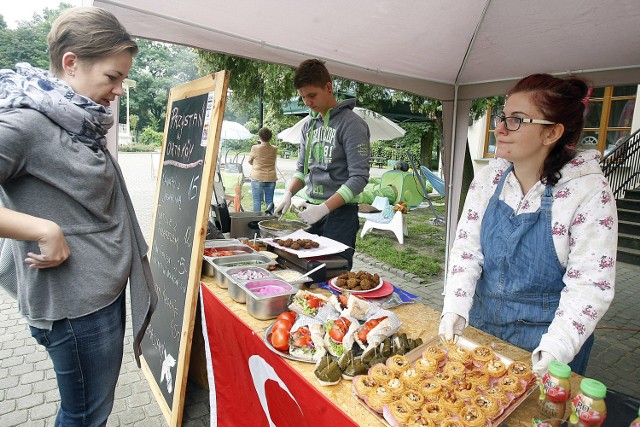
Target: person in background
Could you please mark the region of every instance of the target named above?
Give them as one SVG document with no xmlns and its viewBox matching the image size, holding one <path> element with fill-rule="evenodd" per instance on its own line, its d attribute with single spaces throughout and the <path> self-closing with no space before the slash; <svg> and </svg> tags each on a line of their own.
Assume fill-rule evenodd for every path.
<svg viewBox="0 0 640 427">
<path fill-rule="evenodd" d="M 252 146 L 248 159 L 248 163 L 252 166 L 251 179 L 253 202 L 253 211 L 260 212 L 263 200 L 266 206 L 272 204 L 277 179 L 276 168 L 277 148 L 269 144 L 273 134 L 270 129 L 263 127 L 258 131 L 259 140 L 259 144 Z"/>
<path fill-rule="evenodd" d="M 137 359 L 140 353 L 140 343 L 157 300 L 146 254 L 148 249 L 140 229 L 120 170 L 106 147 L 106 133 L 115 121 L 109 104 L 122 94 L 122 84 L 128 74 L 138 47 L 114 15 L 100 8 L 83 7 L 66 10 L 54 22 L 48 35 L 50 70 L 46 71 L 23 63 L 17 64 L 16 71 L 0 70 L 0 205 L 0 236 L 10 241 L 17 278 L 17 295 L 20 313 L 27 319 L 32 336 L 45 347 L 53 363 L 61 402 L 55 421 L 55 426 L 105 426 L 113 405 L 115 389 L 122 361 L 125 330 L 125 286 L 130 282 L 134 351 Z"/>
<path fill-rule="evenodd" d="M 519 81 L 508 93 L 503 113 L 493 117 L 496 141 L 495 159 L 479 172 L 471 184 L 450 256 L 440 333 L 449 341 L 468 324 L 532 352 L 533 370 L 542 375 L 553 359 L 570 364 L 573 371 L 584 375 L 594 338 L 594 329 L 607 310 L 614 296 L 615 270 L 617 243 L 617 215 L 614 197 L 599 165 L 600 152 L 593 150 L 577 152 L 576 148 L 584 123 L 584 113 L 589 88 L 584 81 L 574 78 L 563 79 L 544 74 L 534 74 Z"/>
<path fill-rule="evenodd" d="M 349 99 L 338 103 L 334 95 L 331 77 L 323 62 L 317 59 L 304 60 L 297 68 L 294 77 L 294 86 L 307 107 L 311 108 L 310 119 L 303 129 L 303 136 L 295 172 L 284 195 L 275 212 L 277 214 L 287 211 L 291 204 L 291 197 L 306 185 L 306 200 L 302 206 L 306 209 L 298 214 L 302 220 L 311 225 L 310 233 L 328 237 L 350 247 L 339 255 L 345 258 L 351 268 L 357 232 L 359 227 L 357 197 L 364 189 L 369 179 L 370 135 L 368 124 L 353 111 L 356 99 Z"/>
</svg>

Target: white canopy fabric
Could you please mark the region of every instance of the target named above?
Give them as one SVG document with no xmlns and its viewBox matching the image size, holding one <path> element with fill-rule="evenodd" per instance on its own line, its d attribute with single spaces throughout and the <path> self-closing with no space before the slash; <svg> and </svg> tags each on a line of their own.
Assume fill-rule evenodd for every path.
<svg viewBox="0 0 640 427">
<path fill-rule="evenodd" d="M 227 120 L 223 120 L 220 139 L 225 140 L 242 140 L 249 139 L 253 136 L 249 130 L 241 124 L 237 122 Z"/>
<path fill-rule="evenodd" d="M 354 107 L 353 111 L 357 113 L 360 117 L 364 119 L 369 128 L 370 134 L 370 141 L 377 141 L 390 140 L 404 136 L 406 131 L 386 117 L 378 113 L 368 109 L 359 107 Z M 284 141 L 297 144 L 301 143 L 303 138 L 302 131 L 306 122 L 311 119 L 308 115 L 293 126 L 285 129 L 277 134 L 278 138 Z"/>
<path fill-rule="evenodd" d="M 442 100 L 445 131 L 445 173 L 447 184 L 447 241 L 450 247 L 455 231 L 470 104 L 472 99 L 502 94 L 518 79 L 535 72 L 581 75 L 589 79 L 597 86 L 640 83 L 640 2 L 636 0 L 545 0 L 529 1 L 497 0 L 403 0 L 353 0 L 349 1 L 331 0 L 313 4 L 292 0 L 265 1 L 255 0 L 183 0 L 179 2 L 150 0 L 94 0 L 94 4 L 112 11 L 132 34 L 145 38 L 175 43 L 296 67 L 304 59 L 315 57 L 323 59 L 333 75 L 413 93 Z"/>
</svg>

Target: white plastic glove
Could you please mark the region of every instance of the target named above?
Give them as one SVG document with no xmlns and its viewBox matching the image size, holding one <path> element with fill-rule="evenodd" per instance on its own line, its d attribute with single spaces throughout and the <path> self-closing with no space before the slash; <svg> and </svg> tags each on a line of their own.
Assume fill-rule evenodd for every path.
<svg viewBox="0 0 640 427">
<path fill-rule="evenodd" d="M 327 215 L 328 215 L 330 211 L 326 204 L 322 203 L 318 205 L 308 203 L 304 201 L 301 206 L 306 209 L 298 214 L 301 219 L 308 224 L 313 224 L 317 222 Z"/>
<path fill-rule="evenodd" d="M 278 215 L 286 213 L 289 209 L 291 205 L 292 193 L 288 190 L 286 190 L 284 194 L 282 199 L 274 211 L 274 215 Z"/>
<path fill-rule="evenodd" d="M 532 370 L 541 377 L 548 371 L 548 366 L 550 362 L 557 359 L 551 354 L 543 350 L 540 350 L 532 353 Z"/>
<path fill-rule="evenodd" d="M 462 335 L 466 322 L 465 318 L 455 313 L 451 312 L 447 312 L 442 316 L 439 328 L 439 335 L 444 336 L 446 341 L 453 341 L 455 335 Z"/>
</svg>

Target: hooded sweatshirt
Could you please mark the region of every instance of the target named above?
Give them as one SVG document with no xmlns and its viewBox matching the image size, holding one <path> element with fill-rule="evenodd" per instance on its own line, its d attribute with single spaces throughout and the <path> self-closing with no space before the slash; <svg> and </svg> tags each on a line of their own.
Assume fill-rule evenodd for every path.
<svg viewBox="0 0 640 427">
<path fill-rule="evenodd" d="M 579 153 L 561 169 L 561 179 L 553 188 L 552 219 L 552 232 L 554 245 L 559 262 L 565 270 L 563 281 L 565 287 L 562 292 L 559 305 L 554 319 L 535 352 L 545 350 L 562 362 L 569 363 L 594 330 L 596 325 L 606 312 L 614 296 L 618 220 L 614 196 L 599 166 L 600 153 L 595 150 L 588 150 Z M 443 313 L 454 312 L 468 320 L 477 282 L 482 272 L 484 257 L 480 241 L 480 230 L 485 211 L 498 183 L 511 163 L 503 159 L 494 159 L 478 173 L 470 187 L 449 258 Z M 507 177 L 499 198 L 515 210 L 515 215 L 536 212 L 540 207 L 545 185 L 538 181 L 525 196 L 512 170 Z"/>
<path fill-rule="evenodd" d="M 303 127 L 303 137 L 294 177 L 306 183 L 306 195 L 309 201 L 320 204 L 337 192 L 342 196 L 346 203 L 357 203 L 357 196 L 363 191 L 369 179 L 370 133 L 367 123 L 353 111 L 355 104 L 355 99 L 350 99 L 341 102 L 328 111 L 324 119 L 318 113 L 310 114 L 311 120 Z"/>
</svg>

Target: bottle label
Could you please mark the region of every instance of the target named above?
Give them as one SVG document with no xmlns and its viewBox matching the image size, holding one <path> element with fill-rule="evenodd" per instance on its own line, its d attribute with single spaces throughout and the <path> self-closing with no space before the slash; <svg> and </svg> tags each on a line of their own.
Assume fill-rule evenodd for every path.
<svg viewBox="0 0 640 427">
<path fill-rule="evenodd" d="M 546 398 L 548 400 L 554 403 L 560 403 L 565 402 L 569 397 L 568 390 L 561 386 L 559 381 L 554 377 L 547 372 L 542 378 L 542 392 Z"/>
<path fill-rule="evenodd" d="M 590 426 L 588 425 L 600 426 L 604 421 L 603 414 L 593 408 L 594 404 L 594 400 L 582 394 L 577 394 L 572 401 L 572 407 L 573 413 L 571 417 L 571 422 L 576 418 L 585 425 Z"/>
</svg>

